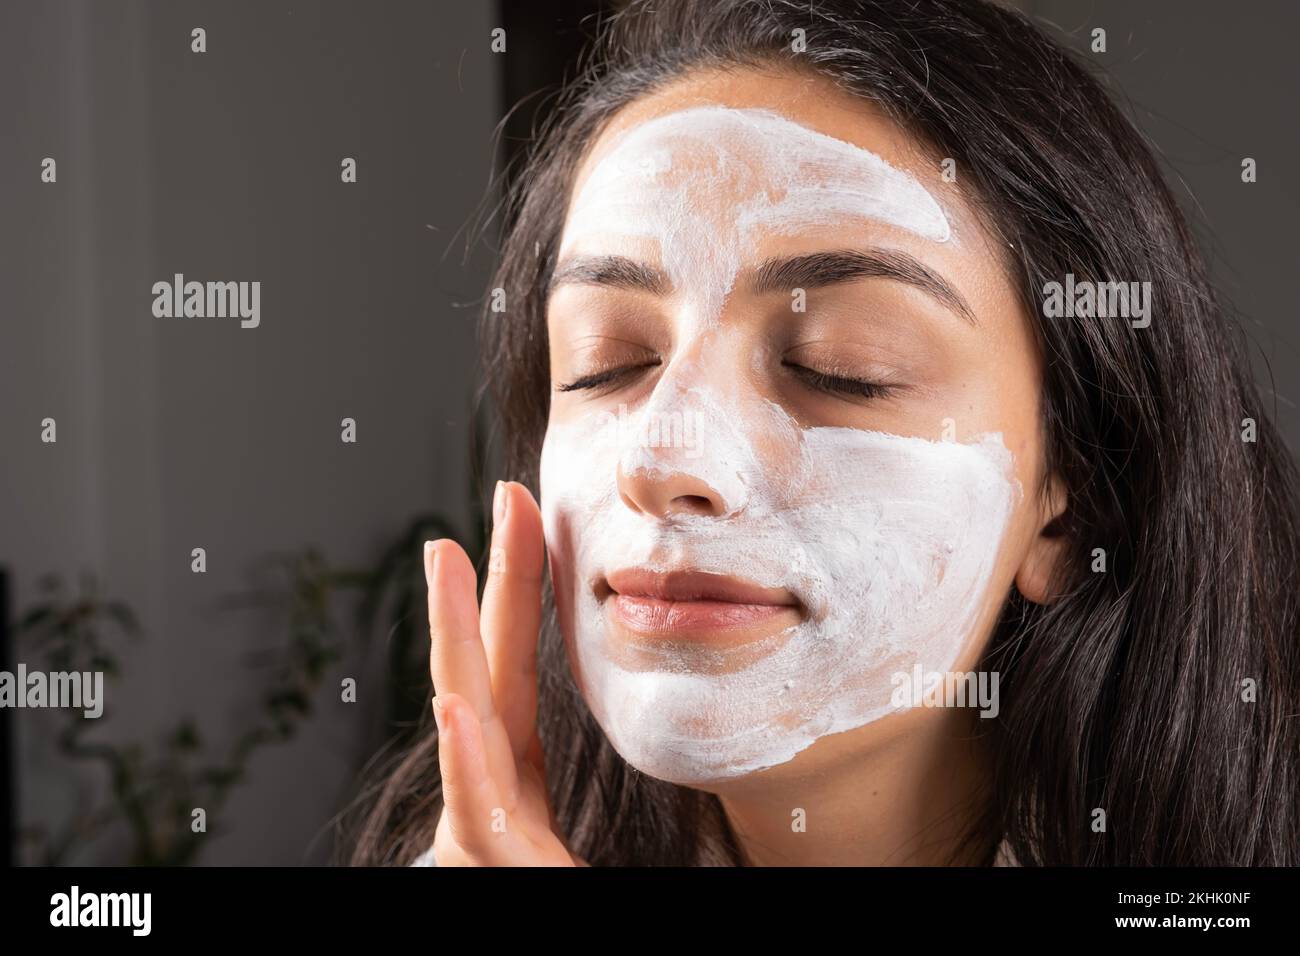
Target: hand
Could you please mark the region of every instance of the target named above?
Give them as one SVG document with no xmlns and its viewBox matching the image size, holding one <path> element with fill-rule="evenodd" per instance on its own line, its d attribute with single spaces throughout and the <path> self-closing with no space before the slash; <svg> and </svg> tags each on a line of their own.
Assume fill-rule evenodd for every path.
<svg viewBox="0 0 1300 956">
<path fill-rule="evenodd" d="M 536 501 L 524 485 L 498 482 L 494 504 L 494 523 L 482 609 L 476 606 L 476 574 L 463 548 L 449 538 L 426 543 L 424 556 L 431 637 L 430 667 L 435 691 L 433 705 L 439 728 L 439 754 L 444 804 L 436 829 L 433 851 L 438 866 L 570 866 L 587 864 L 570 853 L 558 829 L 547 795 L 542 747 L 537 730 L 537 649 L 541 616 L 541 587 L 544 559 L 542 520 Z"/>
</svg>

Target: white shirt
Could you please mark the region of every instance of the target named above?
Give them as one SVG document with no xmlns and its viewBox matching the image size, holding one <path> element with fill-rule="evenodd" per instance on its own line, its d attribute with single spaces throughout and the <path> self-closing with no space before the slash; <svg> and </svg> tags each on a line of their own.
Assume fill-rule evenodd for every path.
<svg viewBox="0 0 1300 956">
<path fill-rule="evenodd" d="M 438 865 L 434 856 L 433 846 L 430 847 L 408 865 L 416 867 L 432 867 Z"/>
</svg>

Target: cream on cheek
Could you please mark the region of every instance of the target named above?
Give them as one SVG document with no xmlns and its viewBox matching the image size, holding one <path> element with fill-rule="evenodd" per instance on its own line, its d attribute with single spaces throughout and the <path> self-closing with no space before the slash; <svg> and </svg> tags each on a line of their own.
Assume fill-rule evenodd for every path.
<svg viewBox="0 0 1300 956">
<path fill-rule="evenodd" d="M 612 744 L 632 765 L 653 776 L 688 785 L 721 780 L 786 762 L 822 736 L 858 727 L 892 712 L 893 674 L 951 669 L 973 629 L 1019 489 L 999 434 L 966 443 L 940 442 L 850 428 L 800 427 L 782 407 L 743 387 L 708 357 L 729 351 L 690 348 L 701 336 L 729 334 L 717 324 L 722 304 L 756 235 L 866 216 L 941 242 L 951 235 L 941 209 L 918 182 L 869 153 L 766 113 L 707 108 L 661 117 L 627 134 L 590 176 L 570 218 L 564 245 L 601 233 L 657 239 L 666 268 L 688 305 L 675 336 L 678 356 L 667 362 L 648 398 L 624 417 L 602 410 L 549 426 L 541 460 L 542 506 L 560 616 L 581 690 Z M 594 582 L 620 568 L 690 569 L 735 576 L 794 593 L 808 612 L 797 625 L 758 643 L 702 650 L 665 642 L 629 651 L 607 626 Z M 724 513 L 652 515 L 628 506 L 616 486 L 620 472 L 654 477 L 686 472 L 713 489 Z M 726 211 L 700 199 L 709 192 L 727 194 Z"/>
</svg>

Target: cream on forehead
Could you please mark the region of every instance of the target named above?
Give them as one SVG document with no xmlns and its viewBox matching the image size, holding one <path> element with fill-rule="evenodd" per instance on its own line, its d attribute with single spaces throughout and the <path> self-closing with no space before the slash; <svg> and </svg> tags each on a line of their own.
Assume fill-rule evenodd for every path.
<svg viewBox="0 0 1300 956">
<path fill-rule="evenodd" d="M 771 111 L 710 106 L 687 109 L 651 119 L 622 134 L 585 180 L 571 209 L 561 246 L 562 257 L 576 244 L 596 236 L 629 237 L 657 242 L 663 267 L 675 285 L 699 297 L 703 321 L 715 320 L 740 268 L 760 238 L 857 220 L 875 220 L 936 242 L 947 242 L 952 229 L 938 203 L 916 179 L 869 151 L 808 128 Z"/>
</svg>

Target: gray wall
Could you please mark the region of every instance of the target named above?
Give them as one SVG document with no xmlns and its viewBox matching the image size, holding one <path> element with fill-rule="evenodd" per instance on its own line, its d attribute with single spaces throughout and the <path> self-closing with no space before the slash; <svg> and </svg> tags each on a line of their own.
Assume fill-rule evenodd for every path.
<svg viewBox="0 0 1300 956">
<path fill-rule="evenodd" d="M 1293 39 L 1300 31 L 1300 5 L 1280 0 L 1240 3 L 1193 3 L 1177 0 L 1023 0 L 1019 5 L 1054 35 L 1082 53 L 1108 81 L 1109 88 L 1156 149 L 1209 259 L 1216 286 L 1250 338 L 1257 380 L 1293 454 L 1300 455 L 1300 318 L 1292 286 L 1296 272 L 1296 223 L 1300 221 L 1300 193 L 1292 171 L 1300 167 L 1300 128 L 1295 121 L 1299 77 Z M 1258 161 L 1258 181 L 1249 185 L 1241 181 L 1241 160 L 1247 156 Z M 1092 29 L 1106 29 L 1108 50 L 1103 54 L 1090 53 Z"/>
<path fill-rule="evenodd" d="M 108 739 L 150 734 L 191 712 L 217 743 L 242 722 L 259 688 L 244 663 L 248 652 L 283 641 L 278 622 L 257 612 L 220 610 L 220 599 L 245 589 L 258 556 L 316 543 L 337 562 L 366 564 L 412 514 L 439 507 L 464 518 L 466 426 L 473 381 L 473 303 L 483 295 L 490 261 L 481 252 L 465 261 L 464 227 L 487 190 L 498 93 L 487 4 L 387 3 L 362 3 L 6 2 L 0 14 L 0 111 L 6 126 L 0 160 L 0 561 L 13 571 L 16 610 L 31 602 L 38 574 L 90 570 L 141 613 L 147 642 L 129 653 L 126 681 L 111 691 L 101 733 Z M 338 806 L 358 761 L 377 733 L 378 652 L 336 668 L 317 702 L 318 715 L 298 742 L 265 750 L 230 809 L 231 832 L 212 838 L 204 863 L 299 863 L 325 858 L 329 834 L 311 842 Z M 236 319 L 154 318 L 151 285 L 177 272 L 195 280 L 261 280 L 261 326 L 243 330 Z M 19 798 L 24 823 L 56 818 L 74 806 L 64 767 L 51 750 L 49 713 L 16 711 L 22 771 Z M 119 859 L 120 841 L 86 845 L 78 861 Z M 338 702 L 341 677 L 362 677 L 360 703 Z M 358 159 L 359 182 L 340 183 L 340 161 Z M 340 419 L 358 420 L 358 443 L 340 442 Z M 41 159 L 57 159 L 58 183 L 39 182 Z M 57 419 L 58 444 L 40 443 L 40 421 Z M 207 548 L 208 573 L 189 570 L 193 547 Z M 208 53 L 192 54 L 190 30 L 205 27 Z"/>
</svg>

